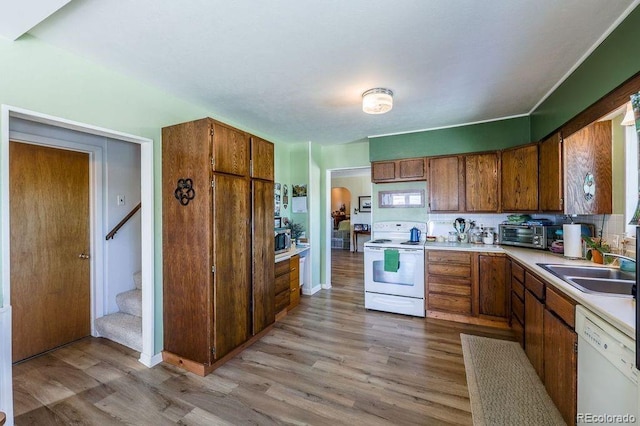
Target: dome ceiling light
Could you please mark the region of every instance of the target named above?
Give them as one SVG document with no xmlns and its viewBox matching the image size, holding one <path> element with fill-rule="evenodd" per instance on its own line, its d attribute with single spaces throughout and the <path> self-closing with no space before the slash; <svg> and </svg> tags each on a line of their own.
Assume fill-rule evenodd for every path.
<svg viewBox="0 0 640 426">
<path fill-rule="evenodd" d="M 370 114 L 382 114 L 391 110 L 393 106 L 393 93 L 391 90 L 383 88 L 374 88 L 364 92 L 362 95 L 362 108 L 365 113 Z"/>
</svg>

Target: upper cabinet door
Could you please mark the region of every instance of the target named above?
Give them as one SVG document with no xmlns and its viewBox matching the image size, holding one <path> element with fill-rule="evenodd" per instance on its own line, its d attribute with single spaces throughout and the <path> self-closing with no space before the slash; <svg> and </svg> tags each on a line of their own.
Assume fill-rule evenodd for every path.
<svg viewBox="0 0 640 426">
<path fill-rule="evenodd" d="M 375 183 L 401 182 L 408 181 L 415 181 L 426 180 L 426 158 L 409 158 L 411 159 L 371 162 L 371 181 Z"/>
<path fill-rule="evenodd" d="M 563 181 L 562 158 L 562 138 L 560 133 L 557 133 L 539 144 L 539 209 L 544 212 L 563 212 Z"/>
<path fill-rule="evenodd" d="M 495 152 L 490 153 L 470 155 L 465 156 L 465 177 L 466 181 L 465 190 L 465 195 L 466 211 L 471 212 L 497 212 L 499 208 L 499 181 L 498 177 L 499 167 L 499 154 Z"/>
<path fill-rule="evenodd" d="M 254 178 L 272 181 L 274 180 L 274 146 L 272 143 L 255 136 L 251 136 L 251 177 Z"/>
<path fill-rule="evenodd" d="M 530 144 L 519 147 L 505 150 L 502 153 L 501 193 L 502 211 L 506 212 L 531 211 L 538 211 L 538 144 Z"/>
<path fill-rule="evenodd" d="M 612 130 L 611 121 L 604 121 L 595 123 L 580 130 L 564 139 L 565 192 L 566 196 L 565 213 L 570 214 L 612 214 Z"/>
<path fill-rule="evenodd" d="M 435 212 L 439 211 L 446 212 L 453 212 L 464 211 L 464 175 L 463 158 L 458 156 L 449 156 L 445 157 L 440 157 L 430 158 L 428 169 L 429 174 L 428 187 L 430 207 L 430 211 Z"/>
<path fill-rule="evenodd" d="M 211 120 L 212 148 L 213 153 L 212 164 L 213 171 L 218 172 L 242 176 L 249 176 L 249 162 L 250 138 L 248 134 L 215 121 Z"/>
</svg>

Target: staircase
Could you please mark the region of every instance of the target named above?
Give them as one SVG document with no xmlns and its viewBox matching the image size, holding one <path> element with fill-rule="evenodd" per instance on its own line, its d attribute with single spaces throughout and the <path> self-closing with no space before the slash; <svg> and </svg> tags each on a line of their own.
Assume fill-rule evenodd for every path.
<svg viewBox="0 0 640 426">
<path fill-rule="evenodd" d="M 100 336 L 118 343 L 140 352 L 142 351 L 142 296 L 141 285 L 142 283 L 141 272 L 136 272 L 133 277 L 136 288 L 132 290 L 121 293 L 116 296 L 116 302 L 120 311 L 96 319 L 95 324 L 96 330 Z"/>
</svg>

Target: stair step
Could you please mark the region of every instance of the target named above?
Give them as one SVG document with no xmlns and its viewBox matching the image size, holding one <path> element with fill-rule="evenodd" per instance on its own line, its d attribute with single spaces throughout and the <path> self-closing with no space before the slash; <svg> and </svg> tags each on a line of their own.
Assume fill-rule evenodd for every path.
<svg viewBox="0 0 640 426">
<path fill-rule="evenodd" d="M 142 352 L 142 320 L 140 317 L 120 312 L 97 318 L 95 321 L 96 330 L 100 336 L 121 344 L 139 352 Z"/>
<path fill-rule="evenodd" d="M 116 302 L 119 308 L 119 311 L 125 313 L 139 317 L 143 316 L 142 315 L 142 291 L 137 289 L 132 290 L 121 293 L 116 296 Z"/>
<path fill-rule="evenodd" d="M 141 271 L 137 271 L 139 272 L 134 273 L 133 277 L 135 285 L 135 286 L 137 289 L 141 289 L 142 287 L 142 275 Z"/>
</svg>

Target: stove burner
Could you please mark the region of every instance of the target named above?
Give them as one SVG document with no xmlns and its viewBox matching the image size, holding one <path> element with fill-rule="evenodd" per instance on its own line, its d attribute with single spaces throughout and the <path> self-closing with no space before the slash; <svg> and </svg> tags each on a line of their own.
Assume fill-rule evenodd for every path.
<svg viewBox="0 0 640 426">
<path fill-rule="evenodd" d="M 391 240 L 389 239 L 376 239 L 368 242 L 378 244 L 382 243 L 391 242 Z"/>
<path fill-rule="evenodd" d="M 406 242 L 402 242 L 399 244 L 406 245 L 419 245 L 422 243 L 419 241 L 404 241 Z"/>
</svg>

